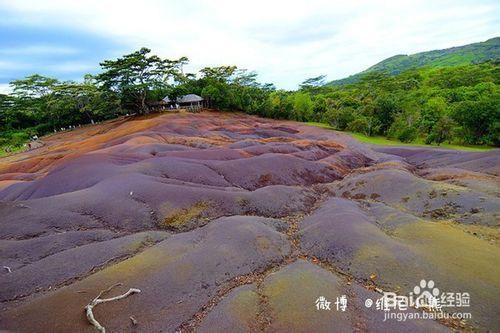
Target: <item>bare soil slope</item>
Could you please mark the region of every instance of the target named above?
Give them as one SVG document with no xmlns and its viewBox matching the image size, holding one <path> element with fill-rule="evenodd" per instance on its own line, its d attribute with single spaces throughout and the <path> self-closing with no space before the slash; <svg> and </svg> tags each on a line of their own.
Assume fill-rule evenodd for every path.
<svg viewBox="0 0 500 333">
<path fill-rule="evenodd" d="M 417 148 L 371 148 L 339 133 L 292 122 L 270 120 L 239 114 L 205 112 L 198 114 L 168 114 L 130 119 L 121 119 L 44 138 L 45 147 L 0 159 L 0 265 L 10 267 L 0 273 L 0 329 L 24 332 L 94 332 L 82 309 L 102 290 L 121 281 L 123 286 L 112 291 L 117 294 L 136 287 L 142 292 L 95 308 L 95 316 L 110 332 L 239 331 L 301 332 L 362 331 L 447 331 L 451 328 L 500 329 L 497 302 L 500 298 L 499 199 L 500 152 L 477 153 Z M 364 306 L 365 298 L 379 299 L 381 290 L 394 291 L 406 296 L 423 279 L 433 279 L 442 291 L 470 292 L 472 320 L 468 322 L 423 320 L 382 322 L 384 313 Z M 315 302 L 320 295 L 332 301 L 333 311 L 316 311 Z M 348 295 L 347 312 L 337 312 L 333 303 L 340 295 Z M 139 322 L 135 326 L 128 317 L 132 316 Z"/>
</svg>

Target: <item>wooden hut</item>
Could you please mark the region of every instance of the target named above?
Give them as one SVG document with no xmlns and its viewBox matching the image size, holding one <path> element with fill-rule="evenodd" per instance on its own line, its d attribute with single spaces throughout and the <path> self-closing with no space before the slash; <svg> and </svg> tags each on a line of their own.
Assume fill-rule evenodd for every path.
<svg viewBox="0 0 500 333">
<path fill-rule="evenodd" d="M 159 100 L 161 101 L 147 101 L 146 103 L 150 111 L 162 111 L 166 109 L 167 109 L 167 103 L 164 102 L 164 100 Z"/>
<path fill-rule="evenodd" d="M 180 97 L 172 101 L 168 96 L 159 101 L 152 101 L 148 103 L 150 110 L 159 111 L 178 111 L 179 108 L 186 109 L 192 112 L 196 112 L 205 106 L 205 100 L 201 97 L 195 94 L 189 94 Z"/>
<path fill-rule="evenodd" d="M 200 110 L 204 105 L 204 99 L 201 97 L 195 94 L 187 94 L 177 99 L 177 103 L 183 108 L 187 108 L 189 111 L 193 111 L 195 112 Z"/>
<path fill-rule="evenodd" d="M 175 101 L 171 101 L 169 97 L 167 96 L 162 99 L 163 100 L 157 101 L 151 101 L 147 102 L 149 108 L 153 111 L 177 111 L 178 107 L 176 107 L 176 105 Z"/>
</svg>

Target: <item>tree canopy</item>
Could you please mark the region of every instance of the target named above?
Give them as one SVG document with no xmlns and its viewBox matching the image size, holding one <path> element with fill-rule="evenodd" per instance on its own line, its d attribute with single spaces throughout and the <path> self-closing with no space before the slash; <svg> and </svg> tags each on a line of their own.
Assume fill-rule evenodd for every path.
<svg viewBox="0 0 500 333">
<path fill-rule="evenodd" d="M 102 72 L 94 76 L 86 75 L 80 82 L 64 81 L 36 74 L 11 82 L 12 95 L 0 95 L 0 147 L 18 147 L 34 134 L 41 135 L 70 126 L 109 119 L 129 113 L 141 114 L 149 112 L 148 101 L 158 101 L 167 95 L 173 100 L 182 95 L 193 93 L 204 97 L 211 108 L 228 111 L 237 111 L 274 118 L 327 123 L 336 129 L 358 132 L 368 135 L 383 135 L 407 142 L 418 140 L 429 143 L 451 142 L 465 144 L 500 145 L 500 79 L 498 63 L 490 62 L 442 68 L 426 68 L 412 69 L 393 76 L 378 72 L 369 72 L 352 85 L 324 86 L 325 75 L 304 80 L 297 91 L 277 90 L 273 84 L 259 84 L 257 73 L 232 66 L 204 67 L 197 74 L 184 72 L 189 60 L 185 57 L 172 60 L 153 55 L 149 49 L 143 48 L 113 60 L 106 60 L 101 63 Z"/>
<path fill-rule="evenodd" d="M 115 60 L 106 60 L 99 64 L 104 71 L 96 76 L 96 80 L 104 88 L 116 92 L 121 96 L 122 106 L 136 108 L 139 112 L 144 113 L 148 111 L 146 103 L 147 96 L 150 91 L 166 87 L 171 79 L 181 82 L 184 80 L 182 68 L 189 60 L 185 57 L 175 60 L 163 59 L 155 55 L 148 55 L 152 51 L 147 48 L 141 48 L 140 50 L 123 56 Z"/>
</svg>

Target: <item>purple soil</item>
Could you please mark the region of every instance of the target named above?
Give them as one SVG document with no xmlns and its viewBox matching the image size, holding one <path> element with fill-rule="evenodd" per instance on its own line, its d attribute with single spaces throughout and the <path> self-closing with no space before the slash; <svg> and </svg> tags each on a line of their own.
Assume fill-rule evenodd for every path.
<svg viewBox="0 0 500 333">
<path fill-rule="evenodd" d="M 430 241 L 411 228 L 428 223 L 447 228 L 472 241 L 459 243 L 473 254 L 484 248 L 484 257 L 496 259 L 500 199 L 498 195 L 500 152 L 472 153 L 433 149 L 367 146 L 344 134 L 293 122 L 271 120 L 240 114 L 204 112 L 197 114 L 167 114 L 117 120 L 43 138 L 45 145 L 38 149 L 0 159 L 0 265 L 10 267 L 0 273 L 2 308 L 0 315 L 0 328 L 23 332 L 94 332 L 83 315 L 83 307 L 102 290 L 120 281 L 125 285 L 112 294 L 134 287 L 143 291 L 124 300 L 100 305 L 95 311 L 96 317 L 109 331 L 172 332 L 181 327 L 188 331 L 233 331 L 245 327 L 242 331 L 299 331 L 308 327 L 319 332 L 334 326 L 363 331 L 445 331 L 449 328 L 436 322 L 411 324 L 395 322 L 385 325 L 364 306 L 362 298 L 373 297 L 374 286 L 405 292 L 425 277 L 457 289 L 471 288 L 476 304 L 484 304 L 473 312 L 472 327 L 495 330 L 498 325 L 492 303 L 498 286 L 494 261 L 491 270 L 482 265 L 474 281 L 456 278 L 468 272 L 462 265 L 443 268 L 439 262 L 430 262 L 422 244 Z M 333 317 L 316 326 L 297 322 L 291 325 L 279 303 L 289 301 L 294 311 L 311 311 L 310 301 L 287 293 L 274 293 L 291 281 L 306 282 L 301 276 L 321 276 L 321 285 L 330 285 L 355 297 L 347 318 Z M 444 323 L 453 328 L 464 328 L 455 322 Z M 138 326 L 131 325 L 131 314 L 140 322 Z M 373 272 L 377 275 L 376 281 L 367 281 Z"/>
</svg>

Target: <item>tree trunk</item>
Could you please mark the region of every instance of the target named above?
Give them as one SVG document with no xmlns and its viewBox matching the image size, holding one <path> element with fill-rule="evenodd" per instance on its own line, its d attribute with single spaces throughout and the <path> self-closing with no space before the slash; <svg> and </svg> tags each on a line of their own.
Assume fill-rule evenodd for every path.
<svg viewBox="0 0 500 333">
<path fill-rule="evenodd" d="M 147 93 L 143 92 L 139 94 L 139 102 L 140 100 L 139 110 L 141 114 L 145 114 L 149 113 L 149 111 L 146 104 L 145 99 L 146 101 L 146 94 Z"/>
</svg>

